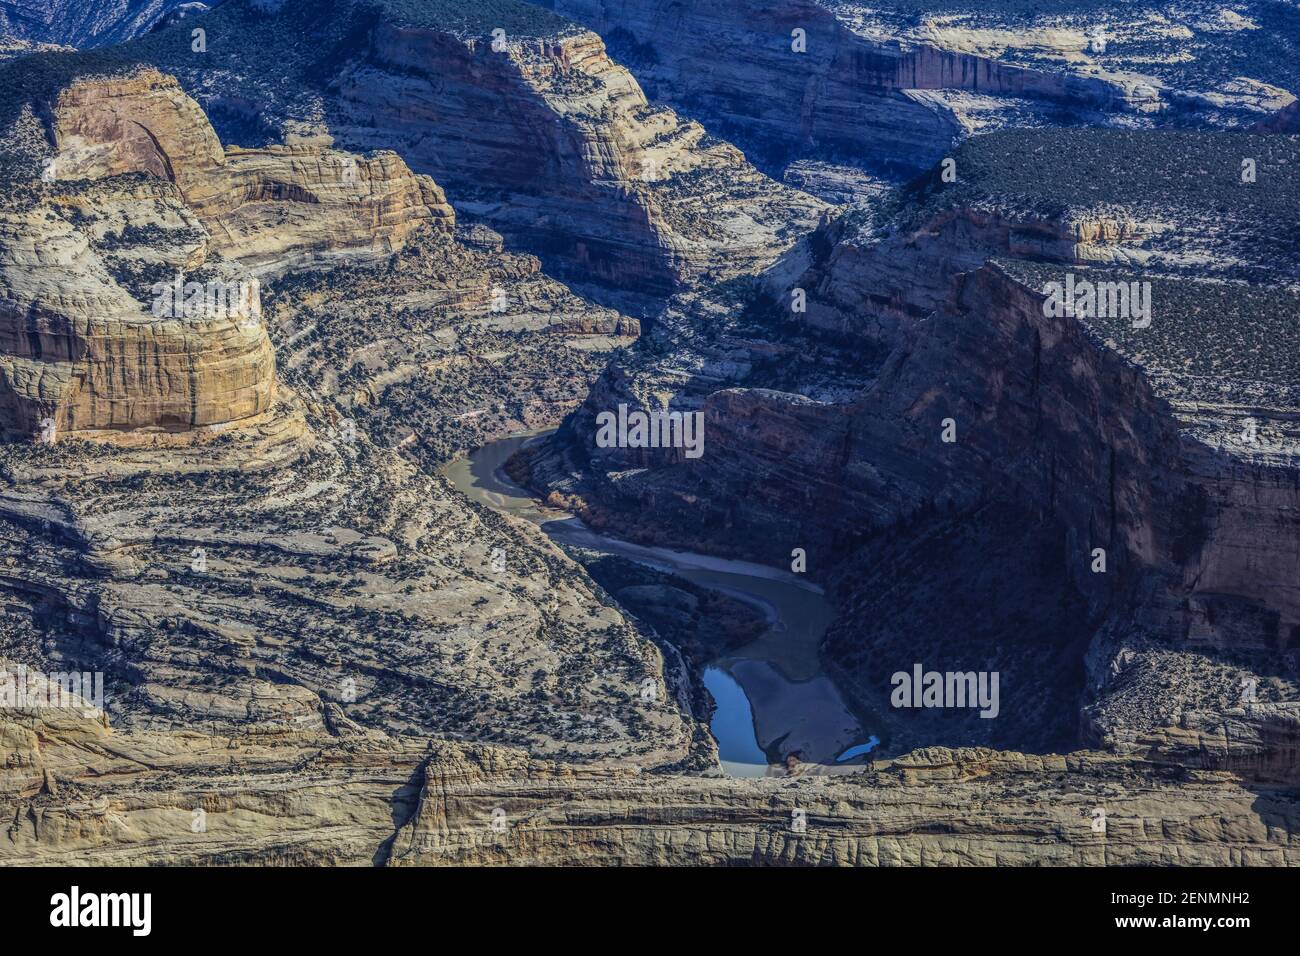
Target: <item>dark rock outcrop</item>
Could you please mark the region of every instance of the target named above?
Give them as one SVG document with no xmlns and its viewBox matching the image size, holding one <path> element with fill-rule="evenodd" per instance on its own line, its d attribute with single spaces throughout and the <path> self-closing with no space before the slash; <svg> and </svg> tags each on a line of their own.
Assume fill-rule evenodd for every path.
<svg viewBox="0 0 1300 956">
<path fill-rule="evenodd" d="M 1151 168 L 1132 167 L 1130 185 L 1108 185 L 1113 200 L 1069 207 L 1054 201 L 1070 183 L 1091 183 L 1100 145 L 1139 134 L 1044 134 L 1043 142 L 1078 147 L 1061 169 L 1035 170 L 1032 134 L 976 140 L 956 155 L 960 183 L 945 185 L 936 174 L 901 192 L 880 213 L 834 223 L 757 283 L 682 299 L 662 317 L 643 356 L 609 372 L 531 468 L 534 482 L 578 506 L 586 519 L 638 537 L 787 564 L 795 547 L 807 550 L 810 573 L 831 580 L 846 615 L 828 634 L 826 651 L 864 703 L 887 712 L 890 673 L 908 670 L 937 629 L 961 670 L 998 670 L 1021 679 L 1014 718 L 967 723 L 972 742 L 1006 744 L 1032 726 L 1059 744 L 1063 724 L 1042 719 L 1044 710 L 1079 714 L 1085 740 L 1123 747 L 1138 727 L 1149 743 L 1174 715 L 1239 706 L 1241 690 L 1231 668 L 1291 700 L 1300 595 L 1295 582 L 1297 452 L 1291 436 L 1298 405 L 1290 359 L 1300 305 L 1290 287 L 1295 258 L 1284 253 L 1294 177 L 1293 138 L 1174 138 L 1151 165 L 1216 162 L 1203 193 L 1144 185 Z M 704 413 L 706 456 L 692 461 L 670 451 L 595 448 L 595 415 L 619 404 L 657 409 L 665 404 Z M 1128 313 L 1087 318 L 1051 313 L 1045 289 L 1069 276 L 1081 281 L 1149 284 L 1150 323 Z M 1159 651 L 1170 648 L 1197 665 L 1173 692 L 1134 681 L 1129 713 L 1106 689 Z M 1003 584 L 976 570 L 981 521 L 993 562 L 1008 539 L 1021 542 L 1002 559 Z M 1257 194 L 1241 181 L 1238 155 L 1257 155 L 1270 185 Z M 952 739 L 952 730 L 912 721 L 898 739 L 911 744 Z M 887 612 L 877 604 L 886 585 L 922 602 L 911 613 Z M 1070 653 L 1064 672 L 1028 661 L 1043 651 Z M 987 612 L 971 610 L 1001 589 L 1007 596 Z M 805 294 L 806 313 L 791 308 Z"/>
</svg>

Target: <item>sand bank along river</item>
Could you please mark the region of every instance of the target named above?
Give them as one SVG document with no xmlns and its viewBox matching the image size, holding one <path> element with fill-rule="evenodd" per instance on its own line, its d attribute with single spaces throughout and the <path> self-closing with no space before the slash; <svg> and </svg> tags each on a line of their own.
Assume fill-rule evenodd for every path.
<svg viewBox="0 0 1300 956">
<path fill-rule="evenodd" d="M 546 432 L 497 440 L 444 467 L 443 472 L 465 495 L 492 508 L 538 524 L 552 540 L 630 559 L 680 576 L 700 586 L 721 590 L 764 611 L 770 626 L 757 640 L 707 664 L 701 679 L 719 705 L 710 726 L 718 745 L 725 771 L 737 776 L 755 776 L 783 772 L 784 757 L 797 752 L 803 762 L 821 764 L 828 770 L 846 770 L 868 758 L 877 741 L 858 722 L 830 677 L 823 672 L 818 652 L 819 642 L 834 613 L 819 587 L 795 574 L 764 565 L 634 544 L 591 531 L 574 516 L 546 507 L 502 473 L 502 466 L 525 443 L 542 439 Z"/>
</svg>

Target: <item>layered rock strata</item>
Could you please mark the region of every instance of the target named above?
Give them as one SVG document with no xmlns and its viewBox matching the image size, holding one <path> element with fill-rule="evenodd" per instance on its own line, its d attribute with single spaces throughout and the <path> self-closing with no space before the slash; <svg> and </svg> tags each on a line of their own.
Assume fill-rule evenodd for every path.
<svg viewBox="0 0 1300 956">
<path fill-rule="evenodd" d="M 736 148 L 708 138 L 700 125 L 680 120 L 671 110 L 649 104 L 629 72 L 609 59 L 598 36 L 584 32 L 552 38 L 513 40 L 499 52 L 490 43 L 436 31 L 381 24 L 374 29 L 367 66 L 342 75 L 332 132 L 348 143 L 393 145 L 417 168 L 427 170 L 462 197 L 462 209 L 483 217 L 564 274 L 614 287 L 663 295 L 699 279 L 726 277 L 761 268 L 788 246 L 790 234 L 811 227 L 824 207 L 810 197 L 775 184 L 749 166 Z"/>
<path fill-rule="evenodd" d="M 6 434 L 52 440 L 71 435 L 94 435 L 132 442 L 191 436 L 262 422 L 276 400 L 274 355 L 261 320 L 259 279 L 297 265 L 389 254 L 422 224 L 444 232 L 454 228 L 454 215 L 433 181 L 413 174 L 391 153 L 359 157 L 313 146 L 224 151 L 201 109 L 168 77 L 148 70 L 129 76 L 75 81 L 48 104 L 53 143 L 35 192 L 14 194 L 0 218 L 0 376 L 0 416 Z"/>
<path fill-rule="evenodd" d="M 362 18 L 323 23 L 309 60 L 287 27 L 313 6 L 289 3 L 276 21 L 235 0 L 209 19 L 214 57 L 186 79 L 225 87 L 221 112 L 292 145 L 225 149 L 176 87 L 148 72 L 67 84 L 24 119 L 51 181 L 14 189 L 2 281 L 17 294 L 7 371 L 21 428 L 51 395 L 70 402 L 64 432 L 87 420 L 136 437 L 213 417 L 208 441 L 164 449 L 81 442 L 0 445 L 0 662 L 40 675 L 103 674 L 105 703 L 0 702 L 0 863 L 1262 864 L 1295 862 L 1296 703 L 1291 340 L 1295 144 L 1279 136 L 1186 142 L 1046 137 L 957 153 L 958 187 L 938 176 L 793 243 L 821 207 L 755 176 L 736 153 L 645 101 L 590 35 L 513 11 L 502 50 L 470 9 L 441 24 L 395 16 L 387 5 L 342 5 Z M 592 521 L 682 544 L 683 527 L 730 551 L 783 561 L 800 545 L 843 611 L 825 646 L 845 692 L 874 708 L 890 671 L 912 663 L 1003 671 L 1003 720 L 882 722 L 885 753 L 938 741 L 1005 746 L 1008 750 L 924 748 L 841 778 L 721 779 L 699 699 L 652 638 L 537 529 L 469 504 L 429 467 L 488 436 L 554 422 L 639 323 L 578 298 L 481 225 L 458 232 L 437 188 L 390 155 L 348 156 L 325 145 L 332 130 L 381 141 L 356 99 L 369 82 L 413 95 L 373 98 L 406 151 L 433 157 L 432 128 L 453 130 L 457 185 L 489 184 L 464 204 L 588 277 L 657 293 L 757 268 L 790 249 L 763 277 L 674 301 L 642 354 L 620 355 L 533 474 Z M 57 333 L 116 303 L 168 336 L 144 293 L 182 268 L 214 281 L 275 276 L 256 328 L 229 314 L 184 317 L 180 351 L 216 355 L 217 371 L 181 386 L 173 359 L 89 361 L 63 382 Z M 619 401 L 705 412 L 707 471 L 677 455 L 591 450 L 593 414 Z M 1046 314 L 1042 286 L 1067 270 L 1086 280 L 1152 280 L 1153 326 Z M 262 39 L 286 57 L 258 56 L 294 82 L 272 87 L 225 45 Z M 960 60 L 920 56 L 909 83 L 959 83 Z M 269 361 L 268 328 L 291 387 L 279 387 L 221 323 L 236 327 Z M 153 355 L 124 320 L 93 340 Z M 1180 184 L 1180 206 L 1145 179 L 1117 174 L 1137 155 L 1139 172 Z M 164 30 L 138 49 L 158 56 L 189 33 Z M 1238 189 L 1242 158 L 1257 160 L 1259 189 Z M 1036 152 L 1074 193 L 1062 205 Z M 434 51 L 450 66 L 434 76 L 415 54 Z M 1151 156 L 1194 162 L 1193 169 L 1151 169 Z M 987 57 L 990 37 L 948 38 Z M 1020 83 L 1005 65 L 976 78 Z M 305 262 L 331 271 L 286 277 Z"/>
<path fill-rule="evenodd" d="M 76 83 L 63 90 L 53 108 L 54 155 L 50 168 L 56 180 L 105 178 L 135 171 L 174 183 L 182 199 L 209 233 L 208 252 L 238 261 L 254 272 L 288 268 L 319 256 L 382 255 L 396 250 L 413 230 L 428 222 L 447 232 L 454 228 L 454 215 L 441 190 L 427 177 L 415 175 L 392 152 L 379 152 L 362 157 L 313 146 L 275 146 L 259 149 L 224 149 L 199 105 L 182 91 L 174 78 L 147 69 L 129 78 Z"/>
<path fill-rule="evenodd" d="M 590 303 L 542 272 L 537 258 L 501 252 L 499 236 L 485 248 L 482 228 L 470 232 L 471 246 L 451 236 L 428 232 L 411 241 L 387 266 L 373 269 L 340 268 L 279 283 L 267 300 L 267 322 L 277 346 L 282 377 L 296 388 L 332 400 L 342 421 L 363 429 L 376 440 L 415 456 L 430 468 L 499 436 L 557 425 L 584 397 L 615 349 L 632 345 L 641 329 L 636 319 Z"/>
<path fill-rule="evenodd" d="M 328 405 L 292 403 L 261 428 L 178 449 L 122 449 L 74 441 L 51 446 L 6 444 L 0 514 L 5 530 L 3 655 L 38 672 L 98 672 L 104 675 L 106 712 L 119 733 L 196 731 L 257 740 L 349 722 L 397 736 L 443 734 L 502 740 L 578 760 L 609 757 L 637 765 L 676 764 L 691 756 L 693 727 L 674 706 L 643 707 L 638 691 L 645 679 L 664 680 L 660 653 L 539 532 L 472 509 L 440 479 L 427 478 L 395 452 L 374 447 L 362 431 L 339 433 Z"/>
<path fill-rule="evenodd" d="M 1289 358 L 1298 306 L 1286 223 L 1295 187 L 1289 138 L 1193 137 L 1083 132 L 1002 135 L 971 143 L 955 156 L 960 182 L 946 185 L 937 172 L 870 212 L 836 223 L 752 286 L 733 284 L 704 297 L 684 297 L 661 317 L 645 355 L 610 370 L 546 452 L 530 462 L 534 480 L 594 522 L 640 538 L 787 563 L 797 547 L 836 590 L 844 615 L 826 638 L 827 659 L 868 710 L 883 714 L 895 747 L 948 741 L 1004 745 L 1029 739 L 1050 750 L 1077 739 L 1185 759 L 1191 751 L 1176 730 L 1242 707 L 1242 686 L 1265 689 L 1259 703 L 1294 703 L 1296 624 L 1293 421 L 1297 406 Z M 997 670 L 1018 687 L 1016 706 L 998 720 L 934 718 L 889 707 L 889 677 L 921 660 L 942 670 Z M 595 447 L 595 416 L 620 405 L 702 412 L 707 452 L 698 462 L 671 451 Z M 1144 284 L 1150 312 L 1086 318 L 1050 312 L 1047 288 L 1074 282 Z M 1104 179 L 1093 166 L 1117 161 L 1101 144 L 1148 141 L 1160 164 L 1197 163 L 1207 178 L 1190 189 L 1159 191 L 1143 167 Z M 1290 775 L 1291 725 L 1247 708 L 1248 738 L 1271 740 L 1271 757 L 1247 743 L 1227 761 Z M 1073 144 L 1047 178 L 1032 167 L 1034 138 L 1043 146 Z M 1254 193 L 1240 177 L 1243 154 L 1257 156 L 1270 185 Z M 1110 195 L 1072 207 L 1059 201 L 1063 181 Z M 1170 656 L 1181 662 L 1178 680 L 1159 677 Z"/>
<path fill-rule="evenodd" d="M 763 176 L 736 148 L 710 137 L 702 127 L 648 101 L 631 74 L 608 57 L 600 37 L 526 3 L 503 3 L 489 12 L 350 0 L 333 5 L 327 17 L 305 0 L 292 0 L 271 10 L 246 0 L 230 0 L 201 18 L 209 46 L 195 55 L 188 21 L 97 55 L 124 64 L 148 64 L 180 77 L 188 92 L 206 104 L 219 133 L 229 141 L 394 150 L 418 172 L 431 174 L 452 192 L 463 216 L 488 223 L 521 248 L 539 256 L 552 274 L 597 286 L 612 301 L 642 307 L 688 285 L 764 267 L 817 223 L 827 204 Z M 317 40 L 309 49 L 294 40 L 306 32 Z M 53 60 L 51 71 L 75 67 L 75 62 Z"/>
<path fill-rule="evenodd" d="M 1300 86 L 1294 68 L 1295 14 L 1271 4 L 1195 5 L 1195 14 L 1169 4 L 1054 6 L 1052 10 L 991 9 L 960 2 L 917 7 L 907 3 L 865 4 L 808 0 L 775 4 L 721 0 L 684 5 L 661 0 L 556 0 L 548 5 L 599 32 L 654 96 L 701 118 L 777 168 L 796 158 L 832 159 L 887 175 L 933 165 L 964 135 L 1008 126 L 1055 125 L 1063 120 L 1126 125 L 1193 122 L 1232 125 L 1251 122 L 1290 103 Z"/>
<path fill-rule="evenodd" d="M 337 736 L 302 731 L 279 738 L 242 739 L 192 733 L 186 741 L 145 733 L 117 740 L 109 729 L 75 715 L 29 715 L 6 726 L 5 754 L 24 770 L 5 779 L 4 809 L 13 822 L 1 838 L 4 862 L 32 864 L 164 864 L 603 865 L 612 859 L 639 865 L 1007 866 L 1024 865 L 1294 865 L 1295 804 L 1279 792 L 1243 789 L 1225 774 L 1204 773 L 1143 780 L 1125 763 L 1097 753 L 1047 758 L 977 750 L 930 748 L 853 778 L 748 781 L 652 774 L 531 759 L 520 750 L 358 733 L 336 722 Z M 230 762 L 231 746 L 238 748 L 238 770 Z M 1100 809 L 1106 829 L 1095 829 Z"/>
<path fill-rule="evenodd" d="M 65 311 L 84 300 L 137 309 L 139 327 L 196 331 L 188 345 L 210 347 L 216 336 L 199 319 L 220 320 L 249 335 L 268 356 L 266 413 L 210 430 L 203 442 L 81 441 L 94 429 L 54 442 L 0 444 L 0 679 L 5 820 L 0 862 L 383 862 L 432 735 L 501 741 L 572 762 L 604 761 L 617 766 L 707 768 L 716 752 L 646 630 L 624 617 L 579 568 L 532 528 L 474 507 L 406 457 L 432 462 L 520 424 L 554 424 L 595 374 L 603 354 L 634 339 L 638 324 L 542 276 L 536 259 L 502 252 L 502 239 L 482 227 L 452 233 L 453 216 L 422 197 L 442 197 L 390 155 L 351 157 L 320 146 L 241 151 L 221 149 L 201 113 L 164 78 L 151 74 L 82 81 L 57 101 L 55 175 L 16 190 L 7 288 L 42 294 Z M 154 279 L 180 270 L 213 281 L 253 274 L 273 278 L 255 315 L 201 313 L 174 321 L 145 312 Z M 13 699 L 10 675 L 96 674 L 105 696 L 68 710 L 45 699 Z M 346 838 L 310 810 L 287 842 L 269 817 L 247 825 L 276 799 L 354 818 Z M 152 383 L 137 346 L 100 382 L 88 414 L 111 414 L 119 384 Z M 120 403 L 139 416 L 120 427 L 134 438 L 161 426 L 147 387 L 158 388 L 165 402 L 182 400 L 161 373 L 156 385 L 139 386 Z M 225 834 L 186 850 L 175 844 L 171 823 L 196 812 L 235 815 L 198 833 Z M 135 778 L 113 794 L 80 791 L 109 766 L 166 766 L 158 779 Z M 299 792 L 293 780 L 325 748 L 340 771 Z M 198 799 L 184 782 L 235 769 L 210 794 Z M 275 387 L 268 324 L 294 388 Z M 67 245 L 84 251 L 85 260 L 58 270 L 48 260 Z M 239 396 L 230 379 L 198 383 L 232 404 Z M 447 394 L 430 408 L 414 401 L 416 389 L 442 388 Z M 649 680 L 666 689 L 648 706 L 640 692 Z M 66 749 L 110 755 L 98 768 Z M 233 782 L 276 767 L 250 790 Z M 309 275 L 286 273 L 304 262 L 329 268 Z M 485 396 L 498 396 L 500 409 L 484 407 Z"/>
</svg>

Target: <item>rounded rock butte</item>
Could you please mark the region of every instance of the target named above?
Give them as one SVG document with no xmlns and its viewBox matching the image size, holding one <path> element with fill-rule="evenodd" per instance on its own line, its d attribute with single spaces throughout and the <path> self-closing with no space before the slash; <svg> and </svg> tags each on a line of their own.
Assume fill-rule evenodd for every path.
<svg viewBox="0 0 1300 956">
<path fill-rule="evenodd" d="M 168 76 L 147 68 L 128 76 L 76 80 L 42 108 L 54 146 L 36 202 L 10 201 L 0 207 L 0 436 L 50 441 L 70 435 L 133 444 L 186 443 L 206 435 L 263 424 L 272 416 L 277 394 L 274 350 L 261 319 L 258 278 L 316 262 L 387 256 L 423 223 L 444 231 L 454 230 L 454 214 L 434 181 L 411 172 L 397 155 L 381 152 L 359 157 L 318 145 L 224 150 L 201 108 Z M 183 301 L 170 293 L 182 281 Z"/>
</svg>

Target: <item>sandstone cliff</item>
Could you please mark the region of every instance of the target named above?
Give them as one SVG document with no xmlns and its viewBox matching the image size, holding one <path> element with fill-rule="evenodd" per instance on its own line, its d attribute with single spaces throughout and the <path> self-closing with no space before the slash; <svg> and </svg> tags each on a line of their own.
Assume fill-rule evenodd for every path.
<svg viewBox="0 0 1300 956">
<path fill-rule="evenodd" d="M 292 147 L 224 151 L 201 109 L 170 78 L 148 70 L 126 77 L 78 80 L 48 102 L 52 140 L 36 192 L 13 195 L 0 222 L 1 417 L 6 434 L 55 440 L 66 435 L 99 435 L 134 441 L 258 424 L 274 406 L 274 356 L 261 319 L 259 278 L 305 263 L 389 254 L 424 223 L 445 231 L 453 228 L 454 216 L 437 186 L 413 174 L 391 153 L 357 157 L 322 148 Z M 195 278 L 203 285 L 196 300 L 189 290 Z"/>
<path fill-rule="evenodd" d="M 1298 719 L 1295 460 L 1295 141 L 1275 136 L 1169 138 L 1090 131 L 978 137 L 956 153 L 956 184 L 934 173 L 798 240 L 826 207 L 760 176 L 736 150 L 648 100 L 595 36 L 520 5 L 477 10 L 343 3 L 301 43 L 315 5 L 230 2 L 209 17 L 211 58 L 195 66 L 186 27 L 158 32 L 119 56 L 178 66 L 197 101 L 155 70 L 73 58 L 10 73 L 0 163 L 12 186 L 0 215 L 0 420 L 21 435 L 52 417 L 59 443 L 0 443 L 0 666 L 105 675 L 105 708 L 0 701 L 0 863 L 706 864 L 1294 864 Z M 565 496 L 589 520 L 639 537 L 783 562 L 800 546 L 841 611 L 824 656 L 853 703 L 882 712 L 883 759 L 853 774 L 723 779 L 690 675 L 665 663 L 663 636 L 629 614 L 535 528 L 466 502 L 432 466 L 490 436 L 548 424 L 577 407 L 556 443 L 530 463 L 538 486 Z M 753 54 L 749 71 L 722 63 L 693 93 L 797 152 L 842 130 L 845 150 L 867 149 L 849 118 L 862 111 L 885 144 L 870 159 L 908 164 L 1008 107 L 1034 123 L 1061 102 L 1144 123 L 1152 112 L 1216 110 L 1231 124 L 1284 98 L 1254 82 L 1188 95 L 1137 77 L 1028 63 L 1045 51 L 1075 55 L 1076 30 L 1017 38 L 947 19 L 883 35 L 863 8 L 796 3 L 826 82 L 771 92 L 791 23 Z M 879 698 L 889 673 L 920 657 L 930 666 L 1001 670 L 1006 696 L 1001 721 L 890 714 Z M 707 469 L 678 456 L 592 448 L 593 415 L 620 401 L 660 405 L 705 413 Z M 1064 275 L 1152 283 L 1153 325 L 1047 314 L 1043 287 Z M 637 319 L 587 302 L 540 270 L 548 260 L 573 275 L 650 295 L 730 279 L 675 299 L 636 353 Z M 176 318 L 153 314 L 154 285 L 182 271 L 211 283 L 266 278 L 265 296 Z M 690 10 L 641 3 L 621 14 L 665 42 L 658 13 L 703 18 L 743 45 L 772 24 L 705 2 Z M 440 189 L 405 163 L 444 174 L 474 226 L 458 228 Z M 665 77 L 705 72 L 699 48 L 685 51 Z M 539 253 L 517 254 L 483 220 Z M 344 154 L 332 142 L 400 151 Z M 205 114 L 244 143 L 225 147 Z"/>
<path fill-rule="evenodd" d="M 587 520 L 642 539 L 787 563 L 796 547 L 835 589 L 844 616 L 827 634 L 826 656 L 861 703 L 882 717 L 898 749 L 939 741 L 1060 748 L 1079 740 L 1181 760 L 1201 760 L 1215 717 L 1241 708 L 1243 681 L 1266 690 L 1258 701 L 1294 706 L 1296 609 L 1292 423 L 1298 407 L 1290 356 L 1296 314 L 1290 204 L 1295 193 L 1291 139 L 1081 133 L 1004 135 L 973 141 L 956 154 L 959 182 L 923 179 L 875 209 L 831 225 L 753 286 L 733 284 L 704 297 L 683 297 L 661 317 L 646 354 L 609 371 L 531 469 L 538 486 L 574 503 Z M 1015 708 L 998 720 L 932 720 L 888 707 L 888 676 L 918 661 L 999 670 L 1018 687 Z M 595 448 L 594 415 L 617 406 L 662 407 L 704 413 L 707 455 L 699 463 L 663 451 Z M 1068 274 L 1098 282 L 1144 280 L 1150 287 L 1151 319 L 1052 317 L 1044 306 L 1047 284 Z M 1291 725 L 1249 708 L 1236 719 L 1254 727 L 1225 760 L 1267 775 L 1293 773 Z M 1153 157 L 1127 174 L 1099 175 L 1118 155 L 1097 148 L 1109 140 L 1146 143 Z M 1208 170 L 1195 189 L 1154 186 L 1180 163 Z M 1259 156 L 1270 185 L 1252 193 L 1240 179 L 1240 155 Z M 1077 148 L 1053 151 L 1064 169 L 1036 169 L 1034 141 Z M 1202 744 L 1190 748 L 1178 727 L 1196 727 Z"/>
<path fill-rule="evenodd" d="M 522 249 L 539 256 L 549 272 L 601 287 L 608 298 L 638 307 L 690 284 L 765 267 L 817 223 L 827 204 L 764 176 L 736 148 L 710 137 L 702 126 L 648 101 L 630 73 L 609 58 L 599 37 L 525 2 L 500 4 L 490 11 L 357 0 L 335 3 L 326 16 L 305 0 L 265 8 L 248 0 L 230 0 L 201 18 L 210 44 L 200 55 L 192 52 L 189 20 L 98 55 L 118 63 L 153 66 L 179 77 L 188 92 L 202 102 L 226 141 L 394 150 L 417 172 L 430 174 L 450 191 L 463 216 L 486 222 Z M 317 39 L 309 49 L 294 40 L 306 32 Z M 111 131 L 114 138 L 130 139 L 130 129 Z"/>
<path fill-rule="evenodd" d="M 534 530 L 470 508 L 443 480 L 426 476 L 397 452 L 376 447 L 361 428 L 344 429 L 328 404 L 296 400 L 287 389 L 266 425 L 175 449 L 123 448 L 83 442 L 4 445 L 0 516 L 4 530 L 0 577 L 5 596 L 0 653 L 43 674 L 71 669 L 105 674 L 105 710 L 126 747 L 141 733 L 185 747 L 185 735 L 198 730 L 255 744 L 302 732 L 344 733 L 355 726 L 400 738 L 447 734 L 499 740 L 575 761 L 609 757 L 637 766 L 696 763 L 695 724 L 672 705 L 645 707 L 635 691 L 648 676 L 664 681 L 661 654 L 569 561 Z"/>
<path fill-rule="evenodd" d="M 454 216 L 441 190 L 427 177 L 414 175 L 393 152 L 379 152 L 361 158 L 322 147 L 292 146 L 224 150 L 202 110 L 170 77 L 148 70 L 127 79 L 77 83 L 62 91 L 52 110 L 56 153 L 51 164 L 57 180 L 103 178 L 136 171 L 175 183 L 181 198 L 210 233 L 209 251 L 233 259 L 255 272 L 287 267 L 316 257 L 393 252 L 412 231 L 428 221 L 444 231 L 454 227 Z"/>
<path fill-rule="evenodd" d="M 0 443 L 1 656 L 40 674 L 75 668 L 106 677 L 105 716 L 0 699 L 6 829 L 0 860 L 383 862 L 431 734 L 499 740 L 566 760 L 698 769 L 712 759 L 708 733 L 674 702 L 648 708 L 636 693 L 648 678 L 676 689 L 653 642 L 536 530 L 478 510 L 406 457 L 430 464 L 502 430 L 553 422 L 578 400 L 604 355 L 639 332 L 636 320 L 583 301 L 482 227 L 458 231 L 437 187 L 388 152 L 357 157 L 320 146 L 223 149 L 199 109 L 166 77 L 148 71 L 79 80 L 49 99 L 43 182 L 22 181 L 23 164 L 7 167 L 17 184 L 5 216 L 3 275 L 13 325 L 3 361 L 14 371 L 13 423 L 48 407 L 61 416 L 57 442 Z M 206 282 L 266 277 L 265 297 L 173 318 L 152 313 L 151 291 L 181 270 Z M 167 766 L 111 795 L 80 790 L 110 765 L 122 767 Z M 342 771 L 299 792 L 296 780 L 323 745 Z M 196 805 L 174 787 L 223 767 L 234 773 Z M 215 418 L 203 441 L 153 442 L 153 432 L 174 429 L 191 439 L 207 422 L 172 418 L 180 407 Z M 184 850 L 195 809 L 233 816 Z M 286 842 L 274 817 L 320 797 Z M 279 344 L 293 388 L 276 387 L 271 337 Z M 333 814 L 356 815 L 347 837 L 323 822 Z M 275 772 L 249 790 L 234 782 L 259 767 Z M 426 388 L 441 395 L 433 406 L 413 401 Z M 87 443 L 112 428 L 125 441 Z"/>
<path fill-rule="evenodd" d="M 555 0 L 550 6 L 599 32 L 653 95 L 704 120 L 776 169 L 795 159 L 825 158 L 888 176 L 933 165 L 967 134 L 1012 126 L 1055 125 L 1065 115 L 1097 124 L 1144 125 L 1188 122 L 1237 125 L 1287 105 L 1300 87 L 1294 67 L 1295 14 L 1266 3 L 1221 10 L 1216 4 L 1194 4 L 1195 13 L 1166 3 L 1055 5 L 1052 10 L 987 8 L 959 2 L 930 4 L 797 1 L 776 4 L 711 0 L 683 5 L 662 0 Z M 1226 64 L 1248 62 L 1252 75 L 1239 76 Z"/>
<path fill-rule="evenodd" d="M 381 24 L 374 29 L 368 66 L 342 75 L 333 133 L 348 143 L 394 145 L 416 168 L 427 169 L 475 212 L 566 274 L 624 289 L 663 295 L 693 280 L 725 277 L 763 267 L 788 246 L 791 232 L 814 225 L 822 204 L 771 182 L 747 164 L 736 148 L 709 139 L 700 125 L 680 120 L 671 110 L 650 105 L 630 74 L 607 57 L 599 37 L 583 32 L 554 38 L 514 40 L 500 52 L 486 42 L 434 31 Z M 482 203 L 470 201 L 475 194 L 492 196 Z"/>
<path fill-rule="evenodd" d="M 636 865 L 1010 866 L 1021 865 L 1295 865 L 1295 807 L 1282 793 L 1245 790 L 1225 774 L 1201 773 L 1138 785 L 1131 766 L 1101 754 L 1081 753 L 1068 758 L 934 748 L 876 766 L 858 777 L 747 781 L 641 773 L 629 768 L 577 767 L 529 758 L 523 750 L 435 741 L 428 745 L 338 728 L 338 736 L 300 732 L 280 738 L 244 740 L 193 733 L 184 741 L 148 733 L 117 740 L 112 732 L 77 715 L 26 714 L 6 724 L 0 747 L 12 767 L 1 796 L 9 825 L 0 842 L 0 861 L 25 864 L 112 863 L 181 864 L 602 865 L 613 859 Z"/>
<path fill-rule="evenodd" d="M 619 859 L 639 865 L 829 865 L 887 866 L 1179 864 L 1291 862 L 1290 823 L 1275 829 L 1247 823 L 1266 804 L 1272 820 L 1287 819 L 1286 803 L 1239 789 L 1222 776 L 1202 775 L 1147 792 L 1128 788 L 1124 763 L 1089 753 L 1041 758 L 1012 753 L 933 748 L 872 766 L 870 772 L 847 778 L 810 777 L 794 781 L 669 778 L 566 767 L 529 760 L 520 752 L 450 747 L 437 750 L 425 766 L 419 805 L 392 843 L 392 864 L 602 864 L 613 850 Z M 1093 829 L 1098 807 L 1105 811 L 1105 832 Z"/>
</svg>

